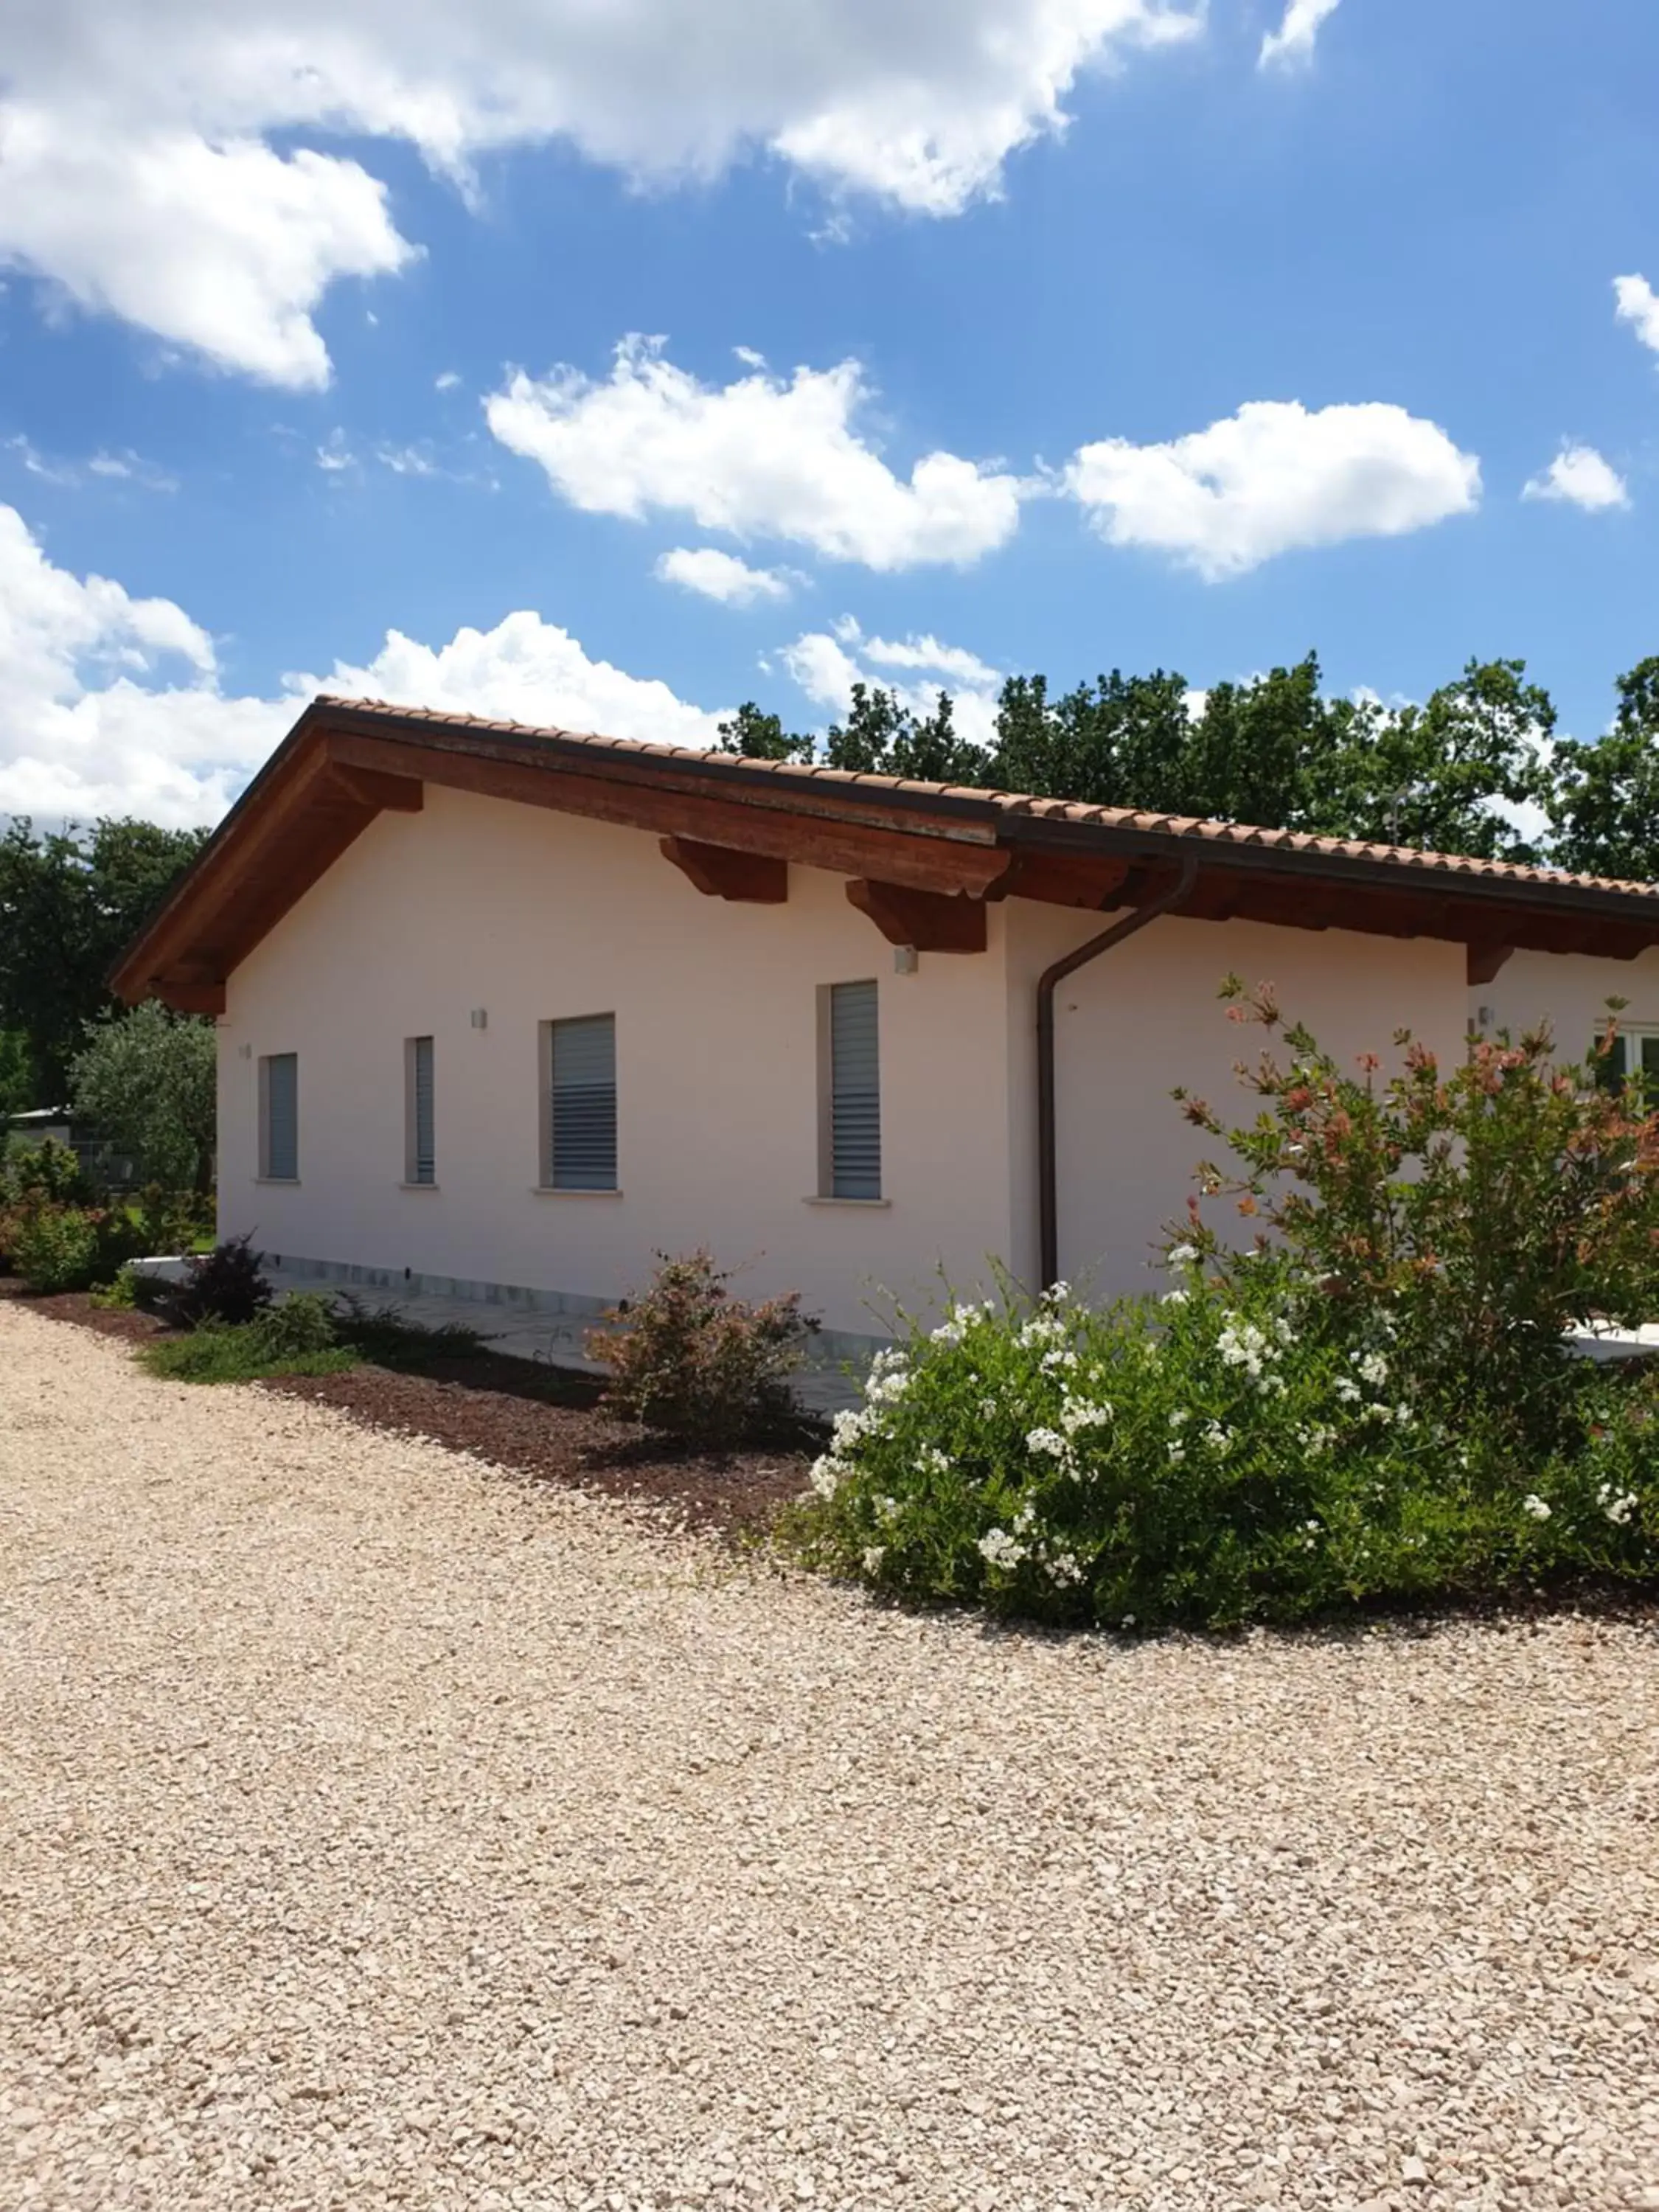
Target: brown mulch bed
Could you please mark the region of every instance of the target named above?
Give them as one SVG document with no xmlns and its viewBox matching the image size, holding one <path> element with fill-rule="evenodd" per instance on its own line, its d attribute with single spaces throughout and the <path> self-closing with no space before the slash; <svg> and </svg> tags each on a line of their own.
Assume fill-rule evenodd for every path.
<svg viewBox="0 0 1659 2212">
<path fill-rule="evenodd" d="M 793 1442 L 772 1449 L 713 1454 L 682 1451 L 663 1439 L 628 1429 L 595 1410 L 599 1389 L 591 1376 L 484 1351 L 462 1358 L 434 1358 L 431 1373 L 399 1371 L 367 1364 L 335 1376 L 269 1377 L 256 1387 L 326 1405 L 367 1425 L 426 1438 L 527 1475 L 658 1509 L 684 1525 L 740 1544 L 762 1535 L 781 1506 L 803 1493 L 811 1454 Z M 138 1311 L 96 1308 L 85 1293 L 31 1296 L 15 1279 L 0 1278 L 0 1294 L 46 1316 L 136 1343 L 169 1332 L 156 1317 Z"/>
</svg>

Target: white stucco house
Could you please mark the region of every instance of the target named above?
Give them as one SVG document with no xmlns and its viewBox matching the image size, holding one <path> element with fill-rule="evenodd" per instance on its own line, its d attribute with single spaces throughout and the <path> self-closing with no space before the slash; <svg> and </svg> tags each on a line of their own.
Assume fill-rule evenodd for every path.
<svg viewBox="0 0 1659 2212">
<path fill-rule="evenodd" d="M 117 988 L 218 1018 L 220 1228 L 328 1277 L 584 1314 L 643 1282 L 655 1252 L 708 1244 L 755 1295 L 797 1289 L 836 1340 L 883 1334 L 879 1292 L 927 1301 L 941 1269 L 966 1289 L 995 1255 L 1030 1284 L 1060 1273 L 1103 1294 L 1146 1288 L 1153 1241 L 1184 1206 L 1199 1143 L 1168 1096 L 1176 1083 L 1223 1102 L 1242 1041 L 1216 1001 L 1225 972 L 1275 982 L 1285 1006 L 1340 1054 L 1384 1050 L 1401 1027 L 1456 1056 L 1471 1021 L 1516 1029 L 1548 1014 L 1576 1056 L 1621 994 L 1637 1051 L 1659 1052 L 1659 889 L 1251 829 L 803 768 L 324 698 L 310 706 L 117 970 Z"/>
</svg>

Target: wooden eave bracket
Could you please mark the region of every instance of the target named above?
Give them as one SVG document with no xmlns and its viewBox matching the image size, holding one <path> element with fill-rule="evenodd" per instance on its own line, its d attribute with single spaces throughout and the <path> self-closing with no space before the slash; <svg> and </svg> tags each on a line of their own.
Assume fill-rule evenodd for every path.
<svg viewBox="0 0 1659 2212">
<path fill-rule="evenodd" d="M 985 902 L 980 898 L 925 891 L 874 879 L 855 878 L 846 883 L 846 895 L 851 905 L 867 916 L 890 943 L 922 951 L 958 953 L 984 952 L 988 941 Z"/>
<path fill-rule="evenodd" d="M 776 904 L 787 902 L 788 893 L 788 866 L 784 859 L 670 835 L 659 839 L 659 851 L 704 895 L 737 902 Z"/>
<path fill-rule="evenodd" d="M 1510 958 L 1516 948 L 1508 944 L 1470 942 L 1467 949 L 1467 981 L 1472 988 L 1492 982 Z"/>
</svg>

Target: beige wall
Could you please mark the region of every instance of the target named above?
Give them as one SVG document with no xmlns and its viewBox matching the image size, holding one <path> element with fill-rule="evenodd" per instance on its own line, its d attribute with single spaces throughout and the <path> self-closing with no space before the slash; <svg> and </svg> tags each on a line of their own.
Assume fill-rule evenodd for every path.
<svg viewBox="0 0 1659 2212">
<path fill-rule="evenodd" d="M 1287 1018 L 1305 1022 L 1325 1047 L 1343 1060 L 1370 1049 L 1389 1060 L 1395 1031 L 1408 1027 L 1443 1057 L 1462 1057 L 1467 1022 L 1464 948 L 1438 942 L 1164 919 L 1062 983 L 1055 997 L 1057 1145 L 1060 1273 L 1103 1296 L 1157 1287 L 1147 1266 L 1163 1224 L 1183 1214 L 1196 1161 L 1219 1148 L 1185 1121 L 1169 1092 L 1177 1084 L 1207 1099 L 1226 1120 L 1249 1121 L 1255 1109 L 1232 1072 L 1236 1062 L 1258 1054 L 1264 1032 L 1230 1022 L 1216 993 L 1230 969 L 1250 983 L 1273 982 Z M 1019 1271 L 1036 1272 L 1035 990 L 1042 969 L 1102 927 L 1107 918 L 1012 901 L 1008 975 L 1018 1128 L 1015 1141 Z M 1210 1217 L 1224 1228 L 1226 1218 L 1212 1200 Z"/>
<path fill-rule="evenodd" d="M 1580 1060 L 1605 1026 L 1608 996 L 1618 996 L 1628 1001 L 1620 1023 L 1659 1028 L 1659 948 L 1627 961 L 1524 951 L 1515 953 L 1492 982 L 1471 988 L 1471 1022 L 1480 1023 L 1482 1009 L 1490 1016 L 1484 1026 L 1489 1033 L 1507 1029 L 1513 1036 L 1547 1019 L 1562 1057 Z"/>
<path fill-rule="evenodd" d="M 847 902 L 841 878 L 795 868 L 785 907 L 736 906 L 700 896 L 645 834 L 428 787 L 422 814 L 384 814 L 232 976 L 221 1032 L 221 1184 L 223 1231 L 250 1228 L 271 1253 L 611 1298 L 641 1281 L 654 1250 L 708 1243 L 726 1264 L 753 1259 L 743 1283 L 750 1295 L 797 1288 L 831 1329 L 876 1333 L 865 1298 L 878 1285 L 914 1294 L 939 1263 L 969 1285 L 1009 1240 L 1008 1106 L 1000 911 L 988 957 L 924 958 L 915 976 L 896 975 L 891 947 Z M 817 985 L 873 976 L 879 981 L 886 1207 L 817 1205 Z M 539 1023 L 606 1011 L 617 1014 L 620 1196 L 538 1194 Z M 289 1049 L 300 1055 L 300 1185 L 256 1182 L 258 1058 Z M 404 1188 L 404 1038 L 434 1035 L 437 1188 Z M 475 1007 L 488 1009 L 487 1030 L 469 1027 Z"/>
</svg>

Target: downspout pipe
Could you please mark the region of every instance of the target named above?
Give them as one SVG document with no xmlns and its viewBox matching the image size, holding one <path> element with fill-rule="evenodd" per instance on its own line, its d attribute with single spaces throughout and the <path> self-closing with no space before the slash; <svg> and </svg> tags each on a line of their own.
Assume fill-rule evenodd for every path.
<svg viewBox="0 0 1659 2212">
<path fill-rule="evenodd" d="M 1200 871 L 1197 854 L 1184 856 L 1179 878 L 1171 888 L 1131 910 L 1115 923 L 1051 964 L 1039 978 L 1036 994 L 1038 1060 L 1037 1087 L 1041 1287 L 1046 1291 L 1059 1280 L 1054 1005 L 1056 988 L 1081 968 L 1116 947 L 1182 902 L 1193 890 Z"/>
</svg>

